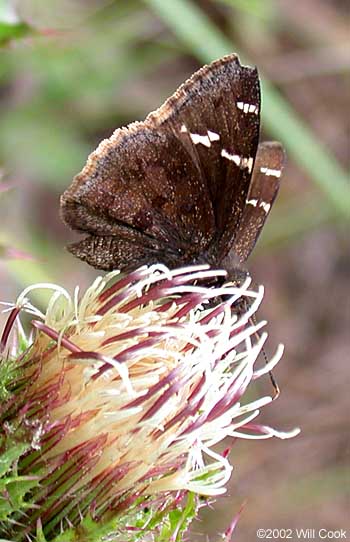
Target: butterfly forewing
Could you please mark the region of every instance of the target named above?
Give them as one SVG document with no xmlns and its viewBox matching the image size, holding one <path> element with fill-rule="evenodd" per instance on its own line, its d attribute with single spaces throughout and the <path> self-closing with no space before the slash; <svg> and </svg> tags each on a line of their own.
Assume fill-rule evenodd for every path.
<svg viewBox="0 0 350 542">
<path fill-rule="evenodd" d="M 242 211 L 248 189 L 259 138 L 259 119 L 260 93 L 258 75 L 256 69 L 241 66 L 236 55 L 230 55 L 203 68 L 195 74 L 156 112 L 149 115 L 147 121 L 152 121 L 168 132 L 170 127 L 180 140 L 196 165 L 208 189 L 210 198 L 205 204 L 212 207 L 215 220 L 215 243 L 228 228 L 232 234 Z"/>
</svg>

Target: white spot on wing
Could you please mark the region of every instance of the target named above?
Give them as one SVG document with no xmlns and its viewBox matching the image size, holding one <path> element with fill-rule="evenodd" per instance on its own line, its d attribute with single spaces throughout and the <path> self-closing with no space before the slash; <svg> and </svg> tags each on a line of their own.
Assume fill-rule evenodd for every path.
<svg viewBox="0 0 350 542">
<path fill-rule="evenodd" d="M 220 135 L 216 133 L 209 130 L 207 131 L 208 135 L 209 138 L 211 142 L 216 141 L 220 139 Z"/>
<path fill-rule="evenodd" d="M 250 157 L 249 158 L 243 157 L 241 163 L 241 168 L 247 168 L 250 173 L 252 171 L 253 163 L 253 159 L 254 158 Z"/>
<path fill-rule="evenodd" d="M 255 207 L 257 206 L 258 200 L 259 199 L 249 199 L 251 200 L 248 200 L 247 199 L 246 204 L 251 205 Z"/>
<path fill-rule="evenodd" d="M 250 113 L 258 114 L 258 105 L 252 104 L 247 103 L 247 102 L 240 101 L 236 103 L 238 109 L 241 109 L 245 114 Z"/>
<path fill-rule="evenodd" d="M 236 165 L 242 169 L 248 169 L 249 172 L 251 172 L 253 165 L 253 158 L 251 157 L 246 157 L 235 154 L 231 154 L 229 153 L 224 149 L 222 149 L 221 154 L 221 156 L 228 159 L 228 160 L 233 161 Z"/>
<path fill-rule="evenodd" d="M 266 167 L 261 167 L 260 170 L 263 173 L 267 176 L 273 176 L 279 178 L 281 175 L 281 170 L 271 169 L 270 169 Z"/>
<path fill-rule="evenodd" d="M 268 213 L 271 207 L 271 204 L 265 202 L 261 202 L 259 205 L 259 207 L 260 207 L 264 210 L 266 214 Z"/>
<path fill-rule="evenodd" d="M 179 130 L 183 133 L 186 133 L 188 131 L 186 126 L 183 124 L 182 123 L 181 130 Z"/>
<path fill-rule="evenodd" d="M 209 147 L 211 146 L 211 142 L 208 136 L 209 135 L 203 135 L 192 133 L 190 133 L 190 136 L 192 140 L 195 145 L 200 144 L 205 145 L 203 146 Z"/>
<path fill-rule="evenodd" d="M 229 153 L 224 149 L 222 149 L 221 152 L 221 156 L 229 160 L 234 162 L 237 166 L 240 166 L 242 157 L 238 155 Z"/>
</svg>

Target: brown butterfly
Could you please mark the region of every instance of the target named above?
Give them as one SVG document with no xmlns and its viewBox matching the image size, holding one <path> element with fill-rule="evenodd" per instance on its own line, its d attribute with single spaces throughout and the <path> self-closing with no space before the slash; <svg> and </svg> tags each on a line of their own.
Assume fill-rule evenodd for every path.
<svg viewBox="0 0 350 542">
<path fill-rule="evenodd" d="M 257 69 L 241 65 L 236 55 L 230 54 L 199 70 L 188 80 L 157 110 L 149 114 L 144 122 L 136 122 L 115 131 L 110 138 L 102 141 L 98 147 L 89 157 L 86 165 L 61 197 L 61 212 L 63 220 L 73 229 L 88 234 L 85 238 L 69 246 L 70 252 L 96 268 L 108 270 L 115 269 L 125 270 L 147 263 L 161 262 L 172 268 L 187 264 L 204 263 L 225 268 L 232 277 L 238 265 L 246 260 L 254 246 L 277 194 L 284 160 L 284 151 L 278 142 L 259 143 L 260 113 L 260 89 Z"/>
</svg>

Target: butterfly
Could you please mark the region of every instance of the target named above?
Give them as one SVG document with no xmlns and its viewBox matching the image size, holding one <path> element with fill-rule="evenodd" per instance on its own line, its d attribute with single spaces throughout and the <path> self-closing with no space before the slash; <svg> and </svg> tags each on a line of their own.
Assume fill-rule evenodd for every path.
<svg viewBox="0 0 350 542">
<path fill-rule="evenodd" d="M 162 263 L 172 268 L 190 264 L 204 263 L 226 269 L 231 276 L 235 276 L 235 270 L 246 261 L 256 242 L 278 192 L 285 156 L 282 146 L 276 142 L 259 143 L 260 117 L 260 87 L 257 68 L 242 66 L 234 53 L 213 62 L 193 74 L 159 109 L 149 114 L 143 122 L 135 122 L 116 130 L 110 138 L 103 140 L 89 157 L 85 166 L 61 197 L 61 215 L 65 223 L 74 230 L 87 234 L 85 238 L 70 245 L 67 250 L 82 260 L 99 269 L 110 270 L 114 269 L 129 270 L 143 264 Z"/>
</svg>

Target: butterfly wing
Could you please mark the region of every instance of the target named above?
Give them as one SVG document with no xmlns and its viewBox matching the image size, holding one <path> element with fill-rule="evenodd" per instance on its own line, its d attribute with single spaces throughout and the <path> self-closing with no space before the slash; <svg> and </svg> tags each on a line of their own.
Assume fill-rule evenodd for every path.
<svg viewBox="0 0 350 542">
<path fill-rule="evenodd" d="M 72 253 L 96 267 L 104 269 L 124 268 L 146 262 L 161 261 L 171 266 L 197 261 L 220 260 L 218 252 L 226 253 L 233 241 L 235 230 L 239 222 L 248 191 L 259 135 L 259 84 L 256 70 L 241 66 L 235 55 L 229 55 L 199 70 L 170 97 L 161 108 L 149 115 L 144 122 L 132 124 L 115 132 L 110 139 L 104 140 L 90 156 L 85 167 L 61 198 L 61 211 L 64 221 L 73 229 L 88 233 L 89 237 L 69 247 Z"/>
<path fill-rule="evenodd" d="M 89 233 L 89 238 L 70 246 L 72 253 L 96 267 L 105 269 L 124 268 L 147 262 L 161 261 L 172 266 L 187 257 L 192 259 L 196 252 L 204 250 L 214 232 L 214 222 L 207 189 L 199 171 L 177 138 L 172 134 L 144 123 L 138 123 L 116 132 L 110 139 L 103 142 L 89 158 L 87 165 L 74 180 L 72 186 L 62 195 L 61 210 L 64 221 L 74 229 Z M 193 248 L 191 256 L 187 254 L 189 247 Z M 123 241 L 118 249 L 118 240 Z"/>
<path fill-rule="evenodd" d="M 232 247 L 233 254 L 238 258 L 239 262 L 243 262 L 247 259 L 254 247 L 263 227 L 279 189 L 281 176 L 285 161 L 285 153 L 282 146 L 276 142 L 264 142 L 259 145 L 253 172 L 252 179 L 249 191 Z"/>
</svg>

